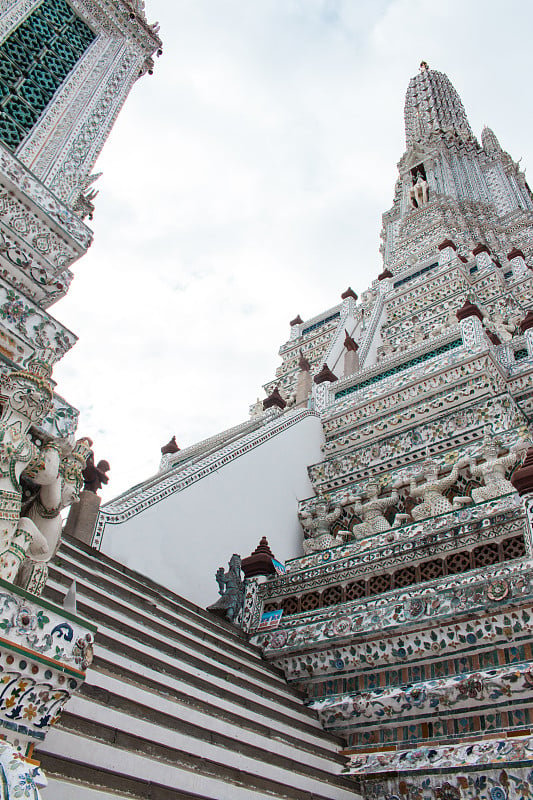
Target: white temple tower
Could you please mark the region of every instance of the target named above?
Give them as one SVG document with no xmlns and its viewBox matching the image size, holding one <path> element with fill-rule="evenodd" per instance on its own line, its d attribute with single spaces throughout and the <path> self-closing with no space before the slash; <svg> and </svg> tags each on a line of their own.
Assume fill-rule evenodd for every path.
<svg viewBox="0 0 533 800">
<path fill-rule="evenodd" d="M 530 228 L 533 209 L 533 199 L 523 173 L 509 155 L 502 150 L 493 132 L 485 127 L 480 146 L 472 131 L 459 96 L 446 75 L 429 69 L 423 61 L 419 74 L 411 79 L 406 93 L 405 113 L 406 151 L 398 164 L 399 172 L 393 206 L 383 217 L 382 250 L 385 265 L 395 273 L 428 254 L 446 238 L 452 239 L 464 256 L 480 243 L 504 257 L 516 247 L 529 254 L 533 245 Z M 413 190 L 419 174 L 425 186 L 420 194 L 421 202 L 416 201 Z M 413 217 L 411 210 L 423 205 L 427 206 L 423 213 Z"/>
<path fill-rule="evenodd" d="M 288 561 L 286 574 L 258 582 L 243 614 L 249 631 L 257 630 L 263 612 L 283 615 L 276 631 L 259 631 L 255 641 L 295 686 L 307 692 L 326 729 L 345 738 L 350 773 L 360 778 L 365 799 L 416 798 L 428 800 L 502 799 L 533 796 L 531 705 L 532 642 L 529 605 L 533 596 L 533 567 L 531 411 L 533 407 L 533 201 L 523 173 L 486 127 L 478 144 L 457 93 L 446 76 L 422 63 L 420 73 L 409 82 L 405 104 L 406 153 L 401 157 L 392 208 L 383 215 L 383 270 L 361 297 L 327 310 L 310 320 L 294 319 L 290 339 L 280 350 L 283 362 L 267 391 L 277 384 L 289 404 L 305 365 L 315 381 L 307 405 L 320 414 L 325 436 L 322 459 L 307 469 L 316 496 L 300 503 L 305 555 Z M 345 357 L 357 346 L 358 363 Z"/>
<path fill-rule="evenodd" d="M 155 32 L 147 23 L 140 3 L 49 0 L 6 0 L 0 4 L 0 588 L 2 610 L 0 668 L 4 690 L 0 707 L 2 798 L 38 797 L 38 788 L 47 784 L 33 756 L 33 747 L 40 745 L 74 691 L 79 690 L 92 659 L 95 626 L 76 614 L 75 589 L 71 586 L 65 608 L 40 598 L 49 575 L 48 566 L 61 543 L 63 510 L 79 497 L 91 440 L 74 441 L 78 412 L 53 391 L 52 367 L 75 342 L 75 336 L 49 314 L 48 308 L 67 292 L 72 276 L 69 266 L 87 251 L 93 235 L 82 219 L 92 212 L 91 168 L 135 79 L 152 67 L 151 55 L 162 46 Z"/>
</svg>

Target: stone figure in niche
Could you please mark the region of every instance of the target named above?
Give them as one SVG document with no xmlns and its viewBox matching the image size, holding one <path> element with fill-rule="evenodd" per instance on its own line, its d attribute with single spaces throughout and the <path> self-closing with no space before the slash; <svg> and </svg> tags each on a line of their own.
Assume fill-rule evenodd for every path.
<svg viewBox="0 0 533 800">
<path fill-rule="evenodd" d="M 46 542 L 35 527 L 26 529 L 17 527 L 20 518 L 22 493 L 19 479 L 22 472 L 29 464 L 37 460 L 38 452 L 28 433 L 31 425 L 40 422 L 49 410 L 52 399 L 52 391 L 50 383 L 51 368 L 45 360 L 34 358 L 26 370 L 14 371 L 1 380 L 1 392 L 5 401 L 0 420 L 0 577 L 9 581 L 14 580 L 21 560 L 30 545 L 37 549 L 46 549 Z"/>
<path fill-rule="evenodd" d="M 450 309 L 445 317 L 440 323 L 435 326 L 434 331 L 435 335 L 441 335 L 447 333 L 451 329 L 458 326 L 458 322 L 455 309 Z"/>
<path fill-rule="evenodd" d="M 481 452 L 484 461 L 476 466 L 476 459 L 471 457 L 469 461 L 469 469 L 472 476 L 481 478 L 484 485 L 472 490 L 472 497 L 475 503 L 479 503 L 515 491 L 510 481 L 506 479 L 505 474 L 508 468 L 513 467 L 518 458 L 518 452 L 510 452 L 506 455 L 499 456 L 499 449 L 494 439 L 486 431 Z"/>
<path fill-rule="evenodd" d="M 410 515 L 417 521 L 433 516 L 449 512 L 471 502 L 471 497 L 459 496 L 454 498 L 453 503 L 444 496 L 444 492 L 451 488 L 456 482 L 461 468 L 467 465 L 468 460 L 458 460 L 448 475 L 439 479 L 440 465 L 432 459 L 427 459 L 422 466 L 422 473 L 426 482 L 417 487 L 416 476 L 411 476 L 409 492 L 412 498 L 421 498 L 421 502 L 413 507 Z"/>
<path fill-rule="evenodd" d="M 109 462 L 105 460 L 100 460 L 96 466 L 94 462 L 94 454 L 92 450 L 89 450 L 85 467 L 83 470 L 84 490 L 96 493 L 101 489 L 103 484 L 109 483 L 109 478 L 106 473 L 110 470 Z M 92 446 L 92 441 L 88 438 L 89 445 Z"/>
<path fill-rule="evenodd" d="M 391 526 L 384 514 L 385 509 L 395 504 L 399 498 L 398 494 L 395 489 L 390 496 L 381 498 L 379 496 L 379 484 L 375 481 L 369 481 L 365 488 L 366 501 L 362 502 L 360 498 L 355 499 L 353 508 L 356 515 L 362 517 L 363 522 L 354 526 L 352 530 L 353 535 L 357 538 L 363 536 L 390 530 Z"/>
<path fill-rule="evenodd" d="M 301 522 L 304 528 L 304 533 L 303 550 L 306 555 L 312 552 L 324 550 L 344 543 L 345 538 L 351 535 L 348 531 L 343 531 L 336 535 L 332 535 L 330 531 L 333 524 L 340 516 L 343 508 L 339 505 L 330 512 L 328 512 L 328 505 L 326 501 L 319 499 L 315 501 L 312 512 L 302 512 L 299 514 Z"/>
<path fill-rule="evenodd" d="M 224 618 L 233 623 L 236 621 L 242 609 L 244 598 L 244 584 L 241 578 L 241 559 L 239 555 L 233 554 L 228 565 L 229 569 L 226 572 L 223 567 L 219 567 L 216 573 L 216 579 L 219 589 L 220 598 L 215 603 L 208 607 L 208 610 Z"/>
<path fill-rule="evenodd" d="M 48 564 L 55 555 L 61 542 L 62 525 L 61 510 L 78 501 L 83 484 L 82 472 L 90 449 L 91 440 L 83 437 L 72 448 L 72 443 L 67 443 L 56 440 L 45 445 L 41 451 L 43 458 L 41 467 L 31 474 L 32 480 L 40 487 L 39 492 L 25 511 L 19 522 L 19 527 L 30 528 L 34 526 L 45 540 L 46 546 L 44 551 L 31 544 L 16 577 L 16 584 L 38 596 L 42 593 L 48 577 Z"/>
<path fill-rule="evenodd" d="M 509 341 L 513 336 L 517 329 L 520 319 L 519 315 L 516 314 L 504 317 L 500 311 L 497 309 L 485 317 L 485 323 L 488 330 L 497 335 L 501 342 Z"/>
<path fill-rule="evenodd" d="M 409 190 L 409 202 L 412 208 L 419 208 L 428 202 L 428 184 L 419 170 L 415 183 Z"/>
<path fill-rule="evenodd" d="M 385 333 L 382 332 L 381 336 L 382 338 L 382 343 L 378 350 L 378 360 L 384 360 L 395 352 L 395 349 L 391 342 Z"/>
</svg>

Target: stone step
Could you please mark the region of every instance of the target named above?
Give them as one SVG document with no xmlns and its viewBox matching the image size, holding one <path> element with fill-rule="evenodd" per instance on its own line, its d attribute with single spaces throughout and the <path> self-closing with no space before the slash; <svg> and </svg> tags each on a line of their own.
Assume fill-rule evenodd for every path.
<svg viewBox="0 0 533 800">
<path fill-rule="evenodd" d="M 161 743 L 138 734 L 138 720 L 130 720 L 130 729 L 126 730 L 65 712 L 60 726 L 51 731 L 38 753 L 43 769 L 57 778 L 65 777 L 69 770 L 61 759 L 97 769 L 103 775 L 94 782 L 96 786 L 109 781 L 120 790 L 120 777 L 135 781 L 145 781 L 147 774 L 151 776 L 151 782 L 170 790 L 189 791 L 193 796 L 215 800 L 277 797 L 292 800 L 353 800 L 358 783 L 335 773 L 318 771 L 295 760 L 282 760 L 265 750 L 263 758 L 257 750 L 252 754 L 244 744 L 240 753 L 234 754 L 233 763 L 227 763 L 230 753 L 225 749 L 220 750 L 220 762 L 209 757 L 204 752 L 188 753 L 173 745 L 174 741 Z M 153 797 L 149 794 L 140 794 L 137 788 L 136 797 Z M 151 733 L 158 732 L 158 726 L 152 725 Z M 57 758 L 55 764 L 47 755 Z M 168 798 L 181 796 L 169 794 Z"/>
<path fill-rule="evenodd" d="M 230 731 L 232 736 L 238 735 L 239 740 L 261 747 L 268 746 L 274 753 L 279 752 L 291 758 L 295 750 L 305 751 L 306 762 L 324 770 L 334 760 L 342 767 L 345 763 L 343 758 L 330 748 L 324 748 L 317 736 L 308 741 L 307 737 L 283 730 L 261 721 L 254 722 L 236 713 L 221 714 L 215 706 L 205 703 L 193 703 L 193 697 L 179 696 L 167 689 L 166 694 L 153 692 L 150 687 L 135 685 L 128 686 L 128 696 L 123 696 L 124 681 L 91 669 L 90 682 L 82 687 L 80 694 L 69 703 L 68 711 L 79 713 L 80 698 L 107 708 L 127 713 L 133 717 L 159 723 L 164 727 L 182 731 L 193 738 L 204 739 L 206 734 L 224 737 Z"/>
<path fill-rule="evenodd" d="M 174 628 L 178 619 L 180 631 L 193 639 L 212 645 L 226 653 L 231 653 L 253 663 L 264 664 L 260 648 L 250 645 L 242 631 L 224 620 L 198 607 L 194 613 L 173 600 L 162 595 L 149 586 L 144 586 L 136 580 L 130 585 L 127 574 L 118 570 L 108 577 L 99 573 L 99 564 L 100 554 L 93 550 L 93 559 L 71 547 L 64 548 L 62 543 L 60 551 L 49 571 L 65 586 L 74 578 L 97 590 L 103 591 L 108 598 L 115 598 L 117 602 L 125 602 L 141 611 L 157 614 L 158 622 L 169 622 Z M 283 677 L 283 671 L 273 668 Z"/>
<path fill-rule="evenodd" d="M 341 739 L 322 730 L 315 712 L 303 705 L 300 693 L 288 686 L 280 670 L 266 663 L 238 629 L 214 618 L 210 614 L 123 567 L 87 548 L 66 542 L 59 552 L 59 562 L 51 567 L 46 596 L 60 605 L 73 579 L 77 582 L 78 613 L 98 625 L 94 660 L 80 693 L 72 698 L 59 722 L 36 753 L 50 781 L 42 800 L 99 800 L 131 797 L 155 800 L 258 800 L 270 798 L 289 800 L 346 800 L 357 796 L 358 783 L 340 774 L 345 761 L 339 755 Z"/>
<path fill-rule="evenodd" d="M 157 663 L 147 665 L 139 661 L 135 662 L 128 656 L 122 656 L 99 648 L 89 676 L 91 681 L 98 682 L 93 676 L 95 672 L 108 676 L 117 676 L 128 684 L 141 686 L 155 693 L 167 694 L 171 692 L 173 697 L 191 706 L 202 708 L 208 707 L 214 715 L 237 715 L 239 719 L 244 718 L 248 724 L 261 724 L 273 727 L 278 732 L 296 735 L 304 747 L 308 742 L 311 747 L 319 746 L 335 754 L 343 744 L 343 740 L 333 734 L 324 732 L 315 715 L 303 718 L 286 709 L 284 705 L 266 700 L 259 696 L 247 696 L 243 693 L 215 687 L 206 679 L 180 674 L 175 670 L 162 671 Z"/>
<path fill-rule="evenodd" d="M 215 719 L 210 720 L 208 714 L 195 714 L 196 719 L 187 719 L 182 706 L 160 698 L 157 704 L 153 695 L 125 698 L 108 691 L 84 693 L 72 698 L 63 716 L 89 720 L 97 725 L 135 734 L 142 739 L 192 755 L 198 755 L 241 768 L 243 759 L 247 760 L 248 768 L 253 768 L 253 761 L 263 761 L 279 768 L 308 775 L 320 775 L 336 764 L 339 775 L 345 762 L 341 757 L 301 750 L 298 742 L 287 743 L 279 740 L 272 728 L 267 736 L 249 731 L 236 725 L 222 724 Z"/>
<path fill-rule="evenodd" d="M 317 716 L 303 705 L 300 693 L 290 687 L 276 674 L 273 678 L 267 673 L 268 665 L 265 664 L 265 673 L 251 675 L 248 668 L 244 663 L 239 670 L 239 664 L 235 661 L 218 664 L 214 661 L 204 657 L 201 648 L 195 653 L 187 653 L 172 643 L 148 633 L 131 624 L 118 620 L 101 609 L 83 602 L 83 596 L 78 595 L 78 613 L 98 625 L 95 643 L 96 648 L 103 647 L 111 653 L 127 654 L 131 660 L 151 664 L 157 663 L 160 672 L 176 669 L 178 675 L 187 680 L 189 676 L 206 678 L 216 688 L 237 687 L 239 692 L 250 698 L 259 697 L 277 704 L 281 703 L 294 714 L 303 719 Z M 50 586 L 45 595 L 54 602 L 61 604 L 62 595 Z"/>
<path fill-rule="evenodd" d="M 169 620 L 168 624 L 161 623 L 158 609 L 149 609 L 141 611 L 135 606 L 131 606 L 126 600 L 119 602 L 77 577 L 78 610 L 84 615 L 90 614 L 92 621 L 103 629 L 111 629 L 122 632 L 148 644 L 156 639 L 163 643 L 167 650 L 179 646 L 180 654 L 194 662 L 195 655 L 200 654 L 204 665 L 210 664 L 224 667 L 229 671 L 241 675 L 245 673 L 250 681 L 280 689 L 289 696 L 294 697 L 298 690 L 288 690 L 282 672 L 276 667 L 271 668 L 266 662 L 255 658 L 249 659 L 224 647 L 224 642 L 216 644 L 206 643 L 201 638 L 193 638 L 182 634 L 180 620 Z M 72 581 L 71 576 L 63 570 L 59 574 L 56 568 L 51 568 L 45 596 L 54 602 L 62 602 L 63 595 Z"/>
</svg>

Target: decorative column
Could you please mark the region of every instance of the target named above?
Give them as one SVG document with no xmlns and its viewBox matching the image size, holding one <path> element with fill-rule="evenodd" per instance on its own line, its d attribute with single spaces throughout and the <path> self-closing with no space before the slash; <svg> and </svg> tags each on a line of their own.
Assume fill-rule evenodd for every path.
<svg viewBox="0 0 533 800">
<path fill-rule="evenodd" d="M 483 269 L 487 269 L 493 266 L 493 263 L 489 248 L 485 245 L 480 243 L 472 250 L 472 254 L 475 258 L 477 267 L 480 271 Z"/>
<path fill-rule="evenodd" d="M 297 317 L 290 321 L 290 327 L 291 325 L 290 339 L 291 341 L 300 337 L 301 336 L 301 332 L 303 321 L 298 314 Z"/>
<path fill-rule="evenodd" d="M 302 349 L 300 349 L 299 367 L 300 371 L 298 375 L 296 391 L 296 406 L 306 406 L 310 394 L 312 390 L 312 380 L 310 372 L 310 362 L 304 357 Z"/>
<path fill-rule="evenodd" d="M 263 536 L 258 546 L 251 555 L 241 561 L 241 568 L 245 577 L 245 592 L 242 621 L 242 626 L 246 633 L 250 631 L 259 618 L 260 611 L 258 607 L 260 586 L 277 573 L 273 564 L 274 556 L 269 547 L 267 538 Z"/>
<path fill-rule="evenodd" d="M 533 311 L 529 310 L 524 318 L 520 324 L 520 328 L 525 336 L 528 353 L 529 358 L 533 357 Z"/>
<path fill-rule="evenodd" d="M 91 544 L 97 520 L 101 502 L 101 498 L 96 494 L 89 491 L 83 490 L 80 494 L 79 502 L 72 504 L 64 530 L 65 535 L 70 536 L 88 545 Z"/>
<path fill-rule="evenodd" d="M 348 331 L 345 330 L 345 337 L 344 346 L 346 349 L 344 356 L 344 378 L 359 371 L 360 366 L 359 364 L 358 345 L 353 338 L 349 336 Z"/>
<path fill-rule="evenodd" d="M 327 382 L 334 382 L 338 380 L 338 379 L 325 363 L 320 371 L 314 378 L 314 383 L 318 385 L 319 384 Z"/>
<path fill-rule="evenodd" d="M 89 545 L 92 541 L 100 507 L 101 500 L 97 493 L 109 480 L 107 473 L 110 469 L 109 461 L 101 460 L 95 466 L 93 450 L 88 448 L 83 461 L 83 490 L 79 496 L 79 502 L 72 504 L 65 528 L 65 533 Z M 161 450 L 163 457 L 172 455 L 180 451 L 174 435 L 168 444 L 163 446 Z M 90 448 L 93 441 L 87 440 Z"/>
<path fill-rule="evenodd" d="M 286 407 L 287 403 L 282 397 L 277 386 L 276 386 L 269 396 L 263 400 L 263 410 L 265 411 L 271 408 L 277 408 L 282 410 Z"/>
<path fill-rule="evenodd" d="M 457 318 L 460 322 L 463 341 L 463 345 L 468 348 L 479 349 L 485 345 L 485 340 L 484 331 L 482 323 L 483 317 L 482 313 L 477 306 L 467 299 L 462 307 L 456 313 Z"/>
<path fill-rule="evenodd" d="M 355 318 L 356 312 L 356 305 L 358 297 L 356 293 L 349 286 L 346 291 L 341 294 L 342 304 L 342 315 L 344 318 L 351 317 Z"/>
<path fill-rule="evenodd" d="M 513 277 L 518 278 L 523 277 L 528 271 L 528 267 L 525 261 L 524 253 L 515 247 L 507 256 L 507 257 L 513 272 Z"/>
<path fill-rule="evenodd" d="M 325 363 L 321 370 L 314 378 L 315 387 L 314 388 L 315 408 L 319 413 L 330 405 L 330 399 L 329 384 L 338 380 L 334 374 Z"/>
<path fill-rule="evenodd" d="M 438 263 L 439 261 L 439 267 L 449 263 L 455 259 L 457 255 L 457 249 L 455 244 L 451 239 L 446 239 L 438 246 L 439 256 Z"/>
</svg>

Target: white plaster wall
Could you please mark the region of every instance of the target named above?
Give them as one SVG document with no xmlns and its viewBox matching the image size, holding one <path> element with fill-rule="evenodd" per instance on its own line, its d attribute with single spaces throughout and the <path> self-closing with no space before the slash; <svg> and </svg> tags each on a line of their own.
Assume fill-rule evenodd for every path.
<svg viewBox="0 0 533 800">
<path fill-rule="evenodd" d="M 302 531 L 297 514 L 297 501 L 312 496 L 314 492 L 307 474 L 307 466 L 322 460 L 323 429 L 319 417 L 305 417 L 296 424 L 182 491 L 168 497 L 125 522 L 105 527 L 101 548 L 102 552 L 175 591 L 189 600 L 205 607 L 215 601 L 219 593 L 214 574 L 219 566 L 226 566 L 233 552 L 245 557 L 255 549 L 262 536 L 266 536 L 273 554 L 282 561 L 301 554 Z"/>
</svg>

